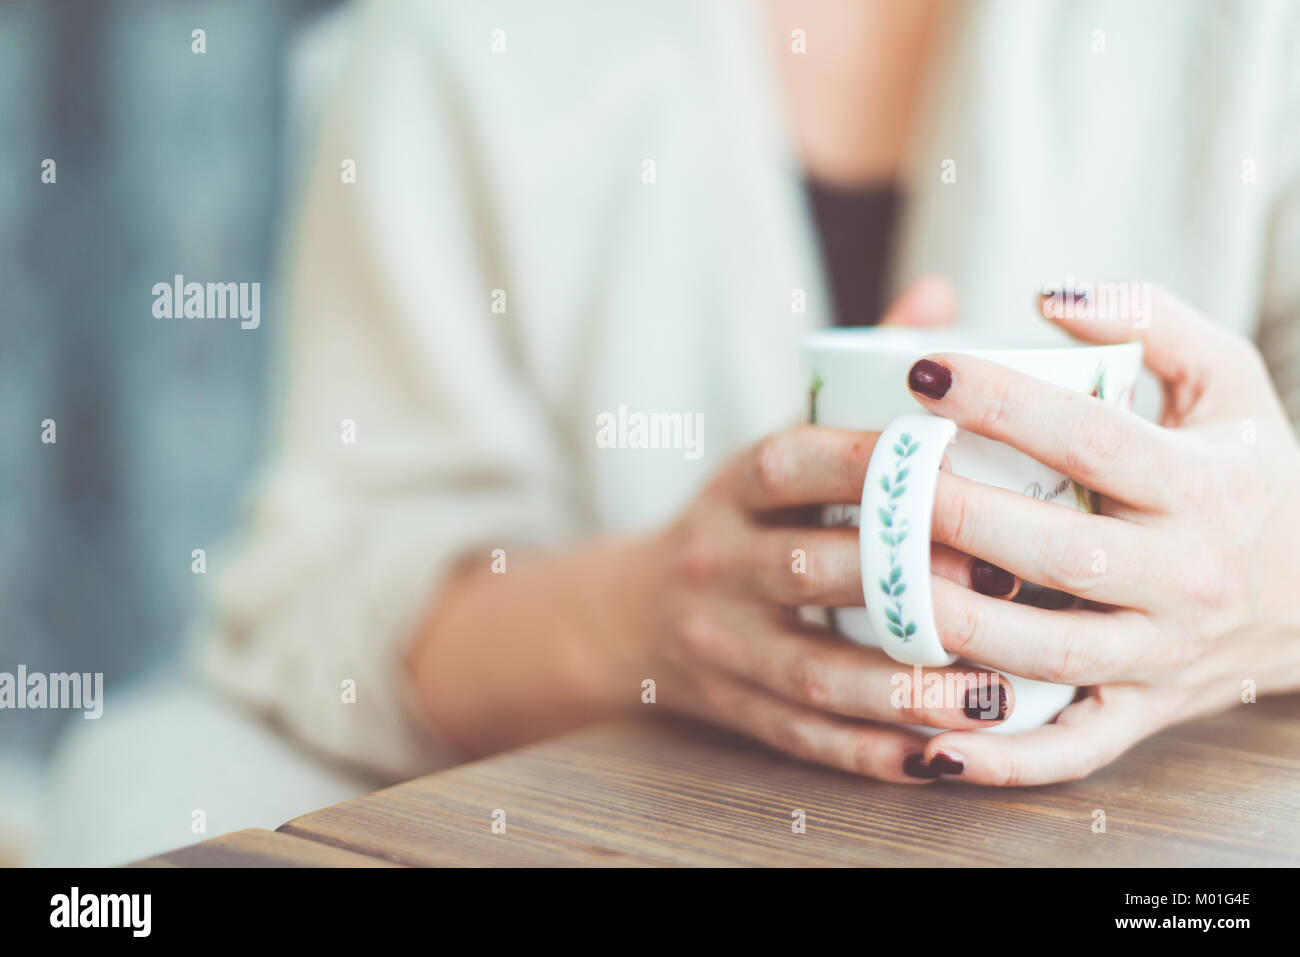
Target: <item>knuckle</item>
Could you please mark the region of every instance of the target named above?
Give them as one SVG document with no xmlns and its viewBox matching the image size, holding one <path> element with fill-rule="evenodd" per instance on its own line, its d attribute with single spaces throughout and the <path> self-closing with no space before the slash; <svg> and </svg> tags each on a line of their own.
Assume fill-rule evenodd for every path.
<svg viewBox="0 0 1300 957">
<path fill-rule="evenodd" d="M 1178 679 L 1191 674 L 1205 652 L 1205 646 L 1198 636 L 1190 636 L 1185 629 L 1177 627 L 1161 627 L 1148 622 L 1144 649 L 1135 662 L 1135 677 L 1147 680 L 1159 680 L 1173 674 Z"/>
<path fill-rule="evenodd" d="M 1045 545 L 1046 553 L 1041 556 L 1042 577 L 1046 579 L 1038 584 L 1079 596 L 1085 596 L 1095 584 L 1097 577 L 1092 546 L 1072 536 L 1064 536 L 1061 540 Z"/>
<path fill-rule="evenodd" d="M 1069 642 L 1061 641 L 1054 644 L 1049 652 L 1045 653 L 1045 660 L 1041 670 L 1044 679 L 1052 683 L 1069 684 L 1073 681 L 1080 663 L 1080 654 L 1078 650 L 1073 648 Z"/>
<path fill-rule="evenodd" d="M 901 724 L 909 724 L 929 727 L 944 728 L 951 726 L 952 722 L 946 721 L 940 713 L 921 706 L 905 706 L 896 710 L 891 719 Z"/>
<path fill-rule="evenodd" d="M 774 722 L 769 733 L 768 740 L 771 745 L 781 751 L 800 757 L 808 758 L 813 756 L 813 744 L 807 723 L 796 715 L 783 715 Z"/>
<path fill-rule="evenodd" d="M 969 652 L 980 636 L 983 626 L 981 614 L 974 602 L 963 599 L 947 614 L 948 622 L 943 628 L 942 643 L 945 649 L 953 654 L 964 656 Z"/>
<path fill-rule="evenodd" d="M 987 436 L 998 438 L 1004 436 L 1011 427 L 1025 405 L 1024 390 L 1022 385 L 1013 378 L 1005 377 L 991 384 L 985 398 L 985 403 L 976 420 L 976 431 Z"/>
<path fill-rule="evenodd" d="M 1124 436 L 1118 429 L 1113 428 L 1105 408 L 1090 403 L 1089 409 L 1081 417 L 1063 452 L 1063 463 L 1068 474 L 1086 485 L 1092 481 L 1105 476 L 1111 472 L 1116 461 L 1123 452 Z M 1080 402 L 1088 398 L 1083 396 L 1071 396 L 1069 401 Z"/>
<path fill-rule="evenodd" d="M 1201 463 L 1188 463 L 1186 468 L 1180 469 L 1179 487 L 1181 487 L 1183 504 L 1191 510 L 1220 512 L 1234 499 L 1230 482 L 1223 469 L 1208 467 L 1203 467 Z"/>
<path fill-rule="evenodd" d="M 813 562 L 810 555 L 805 567 L 797 568 L 788 560 L 789 549 L 778 558 L 783 564 L 785 584 L 785 592 L 795 601 L 802 604 L 814 604 L 828 593 L 829 582 L 827 572 L 820 567 L 820 563 Z"/>
<path fill-rule="evenodd" d="M 845 473 L 845 484 L 847 488 L 855 488 L 859 491 L 873 452 L 875 444 L 875 439 L 865 434 L 857 434 L 848 444 L 843 462 Z"/>
<path fill-rule="evenodd" d="M 829 683 L 829 666 L 814 654 L 804 653 L 796 656 L 790 663 L 787 678 L 793 694 L 798 700 L 813 704 L 823 703 L 827 698 L 827 690 Z"/>
<path fill-rule="evenodd" d="M 978 533 L 979 509 L 976 496 L 963 489 L 955 494 L 938 496 L 932 519 L 932 537 L 950 544 L 960 550 L 969 551 Z"/>
<path fill-rule="evenodd" d="M 1073 629 L 1066 627 L 1045 653 L 1045 659 L 1041 670 L 1046 680 L 1060 684 L 1079 684 L 1087 677 L 1096 673 L 1097 664 L 1094 644 L 1081 636 Z"/>
<path fill-rule="evenodd" d="M 790 466 L 790 454 L 787 443 L 781 434 L 762 439 L 755 450 L 752 462 L 752 475 L 755 486 L 764 495 L 773 495 L 783 490 L 789 482 Z"/>
<path fill-rule="evenodd" d="M 692 610 L 683 614 L 682 619 L 677 631 L 682 646 L 691 656 L 707 657 L 713 648 L 717 632 L 717 626 L 712 616 L 700 610 Z"/>
<path fill-rule="evenodd" d="M 884 702 L 881 707 L 881 711 L 886 715 L 885 719 L 892 723 L 909 724 L 930 724 L 932 715 L 922 704 L 916 703 L 912 695 L 908 693 L 899 700 L 892 697 Z"/>
<path fill-rule="evenodd" d="M 1250 576 L 1246 574 L 1241 562 L 1228 555 L 1216 554 L 1203 554 L 1191 559 L 1184 568 L 1182 579 L 1185 598 L 1193 602 L 1194 606 L 1206 612 L 1217 613 L 1228 613 L 1249 607 L 1253 602 L 1253 590 Z"/>
<path fill-rule="evenodd" d="M 991 783 L 997 786 L 1010 787 L 1020 786 L 1028 780 L 1023 763 L 1019 756 L 1013 752 L 1008 752 L 997 758 L 990 769 Z"/>
<path fill-rule="evenodd" d="M 707 528 L 697 526 L 687 532 L 679 549 L 679 571 L 682 578 L 689 582 L 697 584 L 710 584 L 720 575 L 724 562 L 722 551 L 718 543 L 718 537 Z"/>
<path fill-rule="evenodd" d="M 868 732 L 856 732 L 851 745 L 850 761 L 851 765 L 850 770 L 856 773 L 864 775 L 874 775 L 878 770 L 880 763 L 880 740 L 875 734 Z"/>
</svg>

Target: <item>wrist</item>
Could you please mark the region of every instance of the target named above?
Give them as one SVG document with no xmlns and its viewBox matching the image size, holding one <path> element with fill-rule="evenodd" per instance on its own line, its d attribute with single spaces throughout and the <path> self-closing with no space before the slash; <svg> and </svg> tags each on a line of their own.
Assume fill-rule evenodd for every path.
<svg viewBox="0 0 1300 957">
<path fill-rule="evenodd" d="M 570 670 L 592 708 L 622 712 L 639 703 L 641 681 L 651 676 L 655 630 L 653 610 L 660 588 L 663 548 L 658 536 L 605 540 L 587 549 L 570 582 L 577 592 L 574 606 L 581 609 L 584 620 L 575 627 Z"/>
</svg>

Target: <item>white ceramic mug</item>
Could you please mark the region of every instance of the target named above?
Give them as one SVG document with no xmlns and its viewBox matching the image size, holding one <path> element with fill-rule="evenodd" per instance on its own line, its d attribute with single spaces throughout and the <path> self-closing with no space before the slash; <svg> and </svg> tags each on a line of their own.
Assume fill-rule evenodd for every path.
<svg viewBox="0 0 1300 957">
<path fill-rule="evenodd" d="M 907 665 L 946 666 L 956 661 L 941 645 L 931 606 L 930 572 L 931 518 L 939 468 L 946 453 L 953 472 L 979 482 L 1085 510 L 1094 509 L 1095 496 L 1066 477 L 1002 443 L 958 429 L 953 422 L 927 413 L 906 387 L 911 364 L 929 354 L 947 352 L 981 357 L 1052 384 L 1089 393 L 1111 403 L 1130 405 L 1142 358 L 1140 343 L 1099 346 L 1055 344 L 1032 348 L 1003 336 L 962 331 L 889 328 L 826 329 L 806 336 L 802 348 L 810 380 L 810 420 L 821 425 L 882 433 L 869 465 L 860 506 L 827 506 L 822 519 L 828 525 L 858 524 L 865 607 L 835 609 L 835 626 L 852 640 L 882 648 L 891 657 Z M 1016 702 L 1010 716 L 990 729 L 1012 733 L 1045 724 L 1073 699 L 1074 688 L 1008 675 Z"/>
</svg>

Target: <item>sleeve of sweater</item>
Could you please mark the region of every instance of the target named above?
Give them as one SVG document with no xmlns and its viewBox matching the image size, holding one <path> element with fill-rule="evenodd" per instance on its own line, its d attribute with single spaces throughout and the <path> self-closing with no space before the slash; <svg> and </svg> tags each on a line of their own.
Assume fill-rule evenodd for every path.
<svg viewBox="0 0 1300 957">
<path fill-rule="evenodd" d="M 1278 113 L 1273 124 L 1275 138 L 1261 184 L 1271 191 L 1265 245 L 1265 265 L 1257 342 L 1293 426 L 1300 428 L 1300 67 L 1300 12 L 1292 10 L 1290 29 L 1280 32 L 1277 77 L 1288 86 L 1278 101 Z"/>
<path fill-rule="evenodd" d="M 454 763 L 457 757 L 423 718 L 406 684 L 404 651 L 449 569 L 465 561 L 491 563 L 493 550 L 520 544 L 553 544 L 578 532 L 571 461 L 522 367 L 510 316 L 492 308 L 510 284 L 486 210 L 481 157 L 456 78 L 442 74 L 437 32 L 399 14 L 404 5 L 374 4 L 364 9 L 355 50 L 325 109 L 308 179 L 302 183 L 280 288 L 270 291 L 282 317 L 278 437 L 272 465 L 256 494 L 239 543 L 227 561 L 218 560 L 215 600 L 199 647 L 205 674 L 318 752 L 394 777 L 408 777 Z"/>
</svg>

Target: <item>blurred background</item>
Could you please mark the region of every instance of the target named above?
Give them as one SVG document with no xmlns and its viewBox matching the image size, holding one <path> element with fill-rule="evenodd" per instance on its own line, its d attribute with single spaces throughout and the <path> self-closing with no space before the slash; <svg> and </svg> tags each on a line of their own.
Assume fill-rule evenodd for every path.
<svg viewBox="0 0 1300 957">
<path fill-rule="evenodd" d="M 108 697 L 174 658 L 205 579 L 191 572 L 191 551 L 214 548 L 228 532 L 265 442 L 264 386 L 276 299 L 273 272 L 280 214 L 293 187 L 285 174 L 311 127 L 311 51 L 326 48 L 344 13 L 335 0 L 0 0 L 0 432 L 0 670 L 103 672 Z M 6 711 L 0 723 L 0 861 L 11 855 L 39 805 L 39 782 L 65 722 L 83 720 L 77 710 Z M 153 320 L 151 286 L 176 274 L 262 283 L 263 328 L 251 333 L 227 323 L 166 324 Z M 57 422 L 57 443 L 41 444 L 41 421 Z M 55 160 L 55 183 L 41 183 L 42 162 Z M 195 29 L 205 31 L 206 53 L 191 52 Z"/>
</svg>

